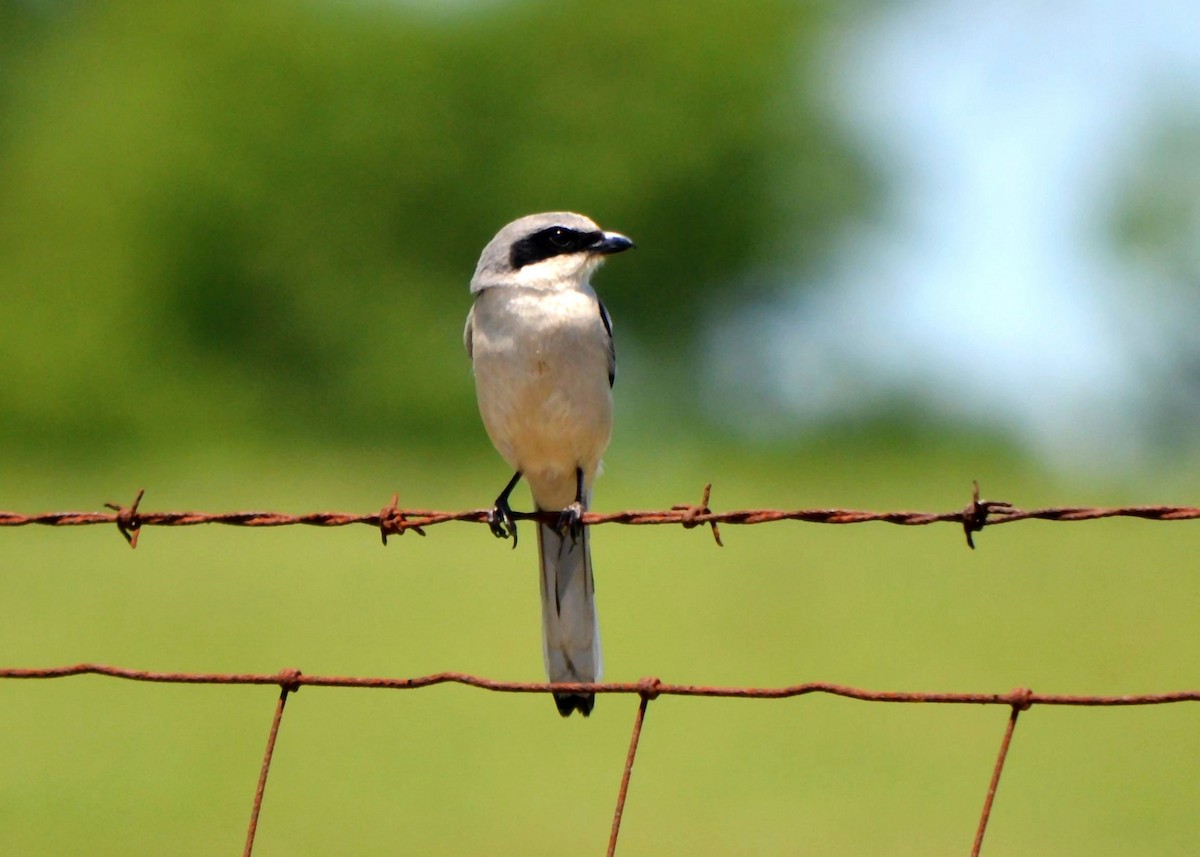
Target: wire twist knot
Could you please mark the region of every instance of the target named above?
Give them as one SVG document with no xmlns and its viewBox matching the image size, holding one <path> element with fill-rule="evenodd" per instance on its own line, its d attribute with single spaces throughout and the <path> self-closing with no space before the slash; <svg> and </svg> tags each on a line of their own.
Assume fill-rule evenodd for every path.
<svg viewBox="0 0 1200 857">
<path fill-rule="evenodd" d="M 302 674 L 301 670 L 294 668 L 287 668 L 280 671 L 278 675 L 278 684 L 285 693 L 294 693 L 298 691 L 300 687 L 298 680 Z"/>
<path fill-rule="evenodd" d="M 638 682 L 639 694 L 644 700 L 653 701 L 657 699 L 659 695 L 659 689 L 662 684 L 661 680 L 657 677 L 644 677 Z"/>
<path fill-rule="evenodd" d="M 1018 687 L 1013 690 L 1010 694 L 1013 709 L 1017 711 L 1026 711 L 1032 706 L 1034 693 L 1030 688 Z"/>
</svg>

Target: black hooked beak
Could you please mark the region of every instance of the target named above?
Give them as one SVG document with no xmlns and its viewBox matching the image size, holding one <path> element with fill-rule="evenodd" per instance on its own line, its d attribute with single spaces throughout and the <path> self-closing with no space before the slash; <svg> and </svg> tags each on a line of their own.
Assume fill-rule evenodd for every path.
<svg viewBox="0 0 1200 857">
<path fill-rule="evenodd" d="M 621 234 L 613 232 L 602 232 L 599 237 L 590 247 L 590 251 L 605 255 L 609 255 L 625 251 L 636 246 L 632 240 Z"/>
</svg>

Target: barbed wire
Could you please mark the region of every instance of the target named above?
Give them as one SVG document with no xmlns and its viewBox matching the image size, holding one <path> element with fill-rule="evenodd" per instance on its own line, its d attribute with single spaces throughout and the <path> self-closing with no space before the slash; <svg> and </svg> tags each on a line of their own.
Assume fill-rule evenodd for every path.
<svg viewBox="0 0 1200 857">
<path fill-rule="evenodd" d="M 1156 521 L 1179 521 L 1200 519 L 1200 508 L 1175 505 L 1138 505 L 1115 507 L 1074 506 L 1020 509 L 1007 502 L 980 499 L 978 483 L 974 483 L 972 498 L 962 510 L 939 513 L 908 511 L 879 512 L 834 508 L 785 510 L 777 509 L 754 509 L 713 512 L 709 506 L 712 484 L 706 485 L 699 504 L 679 504 L 657 511 L 586 512 L 582 517 L 583 524 L 665 525 L 674 523 L 688 529 L 708 525 L 718 545 L 723 545 L 718 525 L 748 525 L 790 521 L 840 525 L 879 522 L 903 526 L 924 526 L 937 523 L 955 523 L 963 528 L 968 546 L 974 550 L 974 534 L 988 527 L 1028 520 L 1068 522 L 1124 517 Z M 390 536 L 412 531 L 424 537 L 426 527 L 452 522 L 489 523 L 490 509 L 474 509 L 454 512 L 398 507 L 398 494 L 378 513 L 311 512 L 302 514 L 256 511 L 214 513 L 190 511 L 144 512 L 139 507 L 146 489 L 141 489 L 131 505 L 105 504 L 113 512 L 53 512 L 34 514 L 0 511 L 0 527 L 115 525 L 131 547 L 136 547 L 141 528 L 152 526 L 190 526 L 209 524 L 248 527 L 273 527 L 297 525 L 327 527 L 366 525 L 379 529 L 384 545 Z M 557 523 L 557 512 L 513 512 L 513 519 Z"/>
<path fill-rule="evenodd" d="M 308 675 L 291 668 L 273 674 L 160 672 L 86 663 L 57 667 L 0 669 L 0 679 L 52 679 L 91 674 L 139 682 L 220 685 L 278 685 L 281 690 L 275 709 L 253 802 L 243 857 L 251 856 L 269 771 L 288 696 L 305 686 L 410 690 L 452 683 L 500 693 L 573 693 L 634 694 L 640 697 L 620 782 L 607 851 L 609 857 L 614 855 L 635 761 L 649 703 L 661 696 L 755 699 L 784 699 L 820 693 L 868 702 L 985 705 L 1007 706 L 1011 709 L 982 808 L 971 853 L 975 857 L 979 854 L 1019 714 L 1037 705 L 1054 706 L 1118 707 L 1200 702 L 1200 690 L 1130 695 L 1080 695 L 1036 693 L 1024 687 L 1003 693 L 881 691 L 823 682 L 810 682 L 778 687 L 744 687 L 665 683 L 656 677 L 621 683 L 555 683 L 502 681 L 465 673 L 446 672 L 406 678 Z"/>
</svg>

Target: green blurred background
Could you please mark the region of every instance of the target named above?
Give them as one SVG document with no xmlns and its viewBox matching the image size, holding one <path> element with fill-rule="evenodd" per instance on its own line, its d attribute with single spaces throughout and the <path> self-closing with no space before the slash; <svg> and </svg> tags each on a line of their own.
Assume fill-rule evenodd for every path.
<svg viewBox="0 0 1200 857">
<path fill-rule="evenodd" d="M 1111 168 L 1111 204 L 1096 214 L 1094 237 L 1106 257 L 1142 274 L 1101 295 L 1115 319 L 1154 305 L 1097 347 L 1123 356 L 1124 386 L 1096 387 L 1096 410 L 1044 407 L 1046 423 L 1014 424 L 1001 383 L 986 380 L 1003 358 L 964 352 L 954 374 L 998 404 L 966 409 L 956 388 L 869 371 L 821 387 L 822 409 L 782 366 L 804 353 L 803 326 L 788 312 L 845 295 L 836 275 L 903 219 L 906 165 L 850 117 L 844 45 L 911 8 L 917 29 L 938 34 L 944 12 L 970 26 L 969 4 L 695 3 L 86 3 L 6 1 L 0 7 L 0 508 L 29 512 L 127 502 L 145 486 L 144 509 L 375 511 L 398 491 L 401 505 L 453 509 L 485 506 L 509 476 L 480 428 L 461 332 L 477 252 L 504 222 L 534 210 L 577 209 L 639 241 L 595 279 L 618 330 L 617 428 L 595 504 L 600 511 L 690 503 L 713 481 L 713 507 L 961 508 L 976 478 L 987 493 L 1021 505 L 1195 502 L 1197 228 L 1196 103 L 1173 77 Z M 1129 694 L 1196 687 L 1194 526 L 1110 521 L 1076 525 L 1022 524 L 983 532 L 971 554 L 953 528 L 773 526 L 725 529 L 723 550 L 701 531 L 606 526 L 594 535 L 607 679 L 748 685 L 830 681 L 883 689 Z M 479 526 L 449 525 L 381 545 L 371 530 L 149 529 L 131 553 L 111 528 L 0 531 L 3 665 L 31 667 L 90 661 L 144 669 L 408 676 L 452 669 L 519 681 L 542 677 L 533 540 L 514 552 Z M 289 702 L 254 853 L 596 854 L 605 843 L 636 698 L 602 696 L 591 719 L 560 720 L 548 699 L 445 687 L 405 693 L 305 688 Z M 1007 713 L 1005 709 L 876 705 L 820 697 L 771 702 L 662 699 L 651 705 L 623 824 L 622 854 L 934 854 L 967 852 Z M 240 848 L 276 691 L 265 688 L 178 687 L 81 678 L 0 684 L 0 854 L 232 854 Z M 1190 854 L 1200 829 L 1195 706 L 1148 709 L 1035 709 L 1021 719 L 986 843 L 985 854 Z M 838 341 L 864 336 L 854 304 L 829 329 Z M 1071 357 L 1025 344 L 1021 360 L 1049 365 Z"/>
</svg>

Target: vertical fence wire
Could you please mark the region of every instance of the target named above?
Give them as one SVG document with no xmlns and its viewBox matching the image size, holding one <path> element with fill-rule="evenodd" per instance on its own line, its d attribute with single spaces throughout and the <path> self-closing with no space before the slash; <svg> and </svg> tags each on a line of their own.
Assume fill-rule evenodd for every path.
<svg viewBox="0 0 1200 857">
<path fill-rule="evenodd" d="M 1001 775 L 1005 764 L 1019 715 L 1024 710 L 1028 708 L 1028 703 L 1015 702 L 1012 706 L 984 802 L 970 857 L 979 857 Z M 1033 694 L 1028 689 L 1019 689 L 1013 692 L 1027 699 Z"/>
<path fill-rule="evenodd" d="M 242 857 L 251 857 L 267 781 L 277 739 L 288 696 L 298 688 L 294 683 L 281 683 L 281 688 L 267 742 L 252 805 L 252 809 Z M 299 677 L 299 670 L 288 670 L 283 672 L 294 677 Z"/>
<path fill-rule="evenodd" d="M 611 828 L 606 857 L 615 857 L 618 837 L 633 768 L 648 705 L 652 697 L 649 692 L 643 692 L 640 696 L 639 705 L 636 714 L 621 780 Z"/>
</svg>

